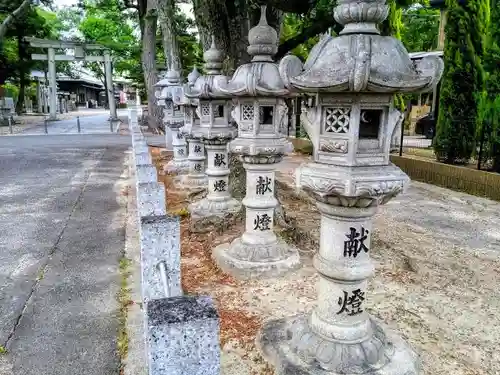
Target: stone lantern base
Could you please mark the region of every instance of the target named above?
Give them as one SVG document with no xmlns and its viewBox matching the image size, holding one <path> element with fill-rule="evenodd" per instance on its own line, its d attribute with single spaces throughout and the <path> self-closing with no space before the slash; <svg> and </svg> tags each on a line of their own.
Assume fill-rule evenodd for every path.
<svg viewBox="0 0 500 375">
<path fill-rule="evenodd" d="M 230 244 L 222 244 L 213 249 L 212 255 L 217 265 L 225 272 L 239 279 L 250 279 L 260 277 L 276 277 L 300 266 L 300 257 L 297 250 L 280 239 L 270 244 L 251 244 L 243 242 L 242 238 L 237 238 Z"/>
<path fill-rule="evenodd" d="M 187 159 L 173 159 L 167 163 L 164 167 L 164 172 L 167 174 L 184 174 L 188 172 L 189 170 L 189 163 Z"/>
<path fill-rule="evenodd" d="M 380 375 L 415 375 L 420 374 L 420 365 L 416 353 L 395 333 L 370 317 L 372 334 L 361 340 L 353 342 L 328 340 L 312 331 L 309 324 L 310 316 L 302 315 L 293 318 L 274 320 L 265 324 L 257 338 L 257 342 L 265 358 L 276 367 L 276 374 L 281 375 L 343 375 L 347 374 Z"/>
<path fill-rule="evenodd" d="M 177 188 L 181 190 L 186 190 L 192 193 L 205 190 L 207 187 L 207 180 L 206 175 L 202 173 L 200 174 L 196 174 L 192 172 L 192 168 L 190 166 L 188 174 L 184 174 L 176 178 L 174 182 Z"/>
<path fill-rule="evenodd" d="M 168 127 L 171 129 L 173 138 L 173 159 L 168 162 L 164 167 L 164 172 L 167 174 L 183 174 L 189 172 L 189 161 L 187 158 L 187 151 L 186 144 L 179 132 L 179 123 L 174 126 Z"/>
<path fill-rule="evenodd" d="M 213 200 L 206 198 L 189 205 L 189 211 L 191 215 L 192 219 L 195 219 L 213 216 L 222 217 L 228 214 L 235 214 L 239 212 L 241 208 L 241 202 L 233 198 L 225 199 L 221 201 Z"/>
</svg>

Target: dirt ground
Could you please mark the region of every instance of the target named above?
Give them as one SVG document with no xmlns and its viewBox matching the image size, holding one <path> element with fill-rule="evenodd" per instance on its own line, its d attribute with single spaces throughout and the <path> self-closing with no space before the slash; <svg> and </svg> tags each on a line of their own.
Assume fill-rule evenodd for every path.
<svg viewBox="0 0 500 375">
<path fill-rule="evenodd" d="M 371 253 L 376 264 L 376 276 L 371 280 L 367 302 L 369 313 L 384 320 L 388 326 L 398 331 L 420 354 L 425 375 L 484 375 L 500 374 L 500 353 L 497 348 L 500 341 L 500 256 L 500 203 L 420 183 L 413 183 L 408 191 L 381 208 L 374 222 Z M 293 156 L 285 159 L 277 176 L 280 200 L 293 223 L 298 223 L 293 230 L 277 229 L 284 238 L 295 243 L 301 251 L 303 267 L 281 278 L 240 282 L 216 269 L 210 258 L 211 249 L 221 243 L 229 242 L 243 232 L 243 223 L 239 222 L 221 233 L 217 231 L 202 234 L 189 232 L 189 219 L 185 214 L 189 196 L 173 187 L 172 176 L 159 176 L 166 186 L 169 212 L 184 215 L 181 222 L 182 240 L 182 282 L 185 293 L 209 294 L 216 300 L 220 317 L 223 375 L 267 375 L 275 373 L 261 357 L 254 344 L 256 334 L 264 321 L 309 311 L 314 307 L 316 274 L 311 264 L 311 256 L 317 248 L 319 229 L 319 215 L 314 205 L 294 189 L 293 171 L 305 158 L 301 156 Z M 151 149 L 159 170 L 170 158 L 161 160 L 158 149 Z"/>
</svg>

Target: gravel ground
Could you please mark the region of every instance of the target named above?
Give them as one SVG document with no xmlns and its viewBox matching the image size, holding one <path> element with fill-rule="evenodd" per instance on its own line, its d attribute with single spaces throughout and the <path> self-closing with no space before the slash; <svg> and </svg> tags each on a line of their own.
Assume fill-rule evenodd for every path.
<svg viewBox="0 0 500 375">
<path fill-rule="evenodd" d="M 377 267 L 376 275 L 371 281 L 367 307 L 372 314 L 382 319 L 411 343 L 421 356 L 425 375 L 484 375 L 500 374 L 500 355 L 496 347 L 500 341 L 500 274 L 500 203 L 420 183 L 414 183 L 406 192 L 383 207 L 375 218 L 371 252 Z M 240 282 L 234 280 L 215 268 L 210 259 L 210 250 L 218 244 L 229 241 L 243 232 L 242 222 L 234 225 L 221 234 L 213 231 L 205 234 L 189 233 L 188 219 L 184 217 L 182 237 L 183 286 L 187 292 L 209 294 L 217 300 L 221 321 L 221 336 L 223 373 L 235 375 L 256 375 L 273 374 L 273 370 L 262 360 L 254 345 L 254 338 L 263 321 L 309 311 L 314 307 L 316 274 L 311 265 L 311 256 L 315 249 L 313 245 L 318 239 L 319 215 L 310 203 L 296 198 L 291 189 L 280 196 L 286 211 L 301 225 L 295 229 L 300 233 L 307 233 L 310 239 L 300 244 L 304 267 L 281 278 Z M 169 176 L 165 176 L 169 209 L 177 211 L 187 205 L 187 198 L 184 193 L 175 190 Z M 303 159 L 297 156 L 285 159 L 277 178 L 284 184 L 293 187 L 293 170 Z"/>
</svg>

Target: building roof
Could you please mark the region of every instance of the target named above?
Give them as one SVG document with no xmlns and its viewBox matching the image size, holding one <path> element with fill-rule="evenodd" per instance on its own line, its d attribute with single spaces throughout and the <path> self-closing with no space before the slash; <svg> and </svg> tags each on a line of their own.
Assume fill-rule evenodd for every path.
<svg viewBox="0 0 500 375">
<path fill-rule="evenodd" d="M 100 88 L 104 88 L 104 86 L 100 80 L 96 78 L 89 72 L 83 69 L 79 69 L 74 71 L 74 76 L 70 76 L 65 74 L 60 73 L 56 74 L 56 82 L 82 82 L 93 86 L 97 86 Z M 45 73 L 34 69 L 31 73 L 31 78 L 45 78 Z"/>
<path fill-rule="evenodd" d="M 62 73 L 58 73 L 56 80 L 60 82 L 60 81 L 71 82 L 82 82 L 93 86 L 97 86 L 101 88 L 105 88 L 103 84 L 99 79 L 94 76 L 92 72 L 84 68 L 73 69 L 73 75 L 71 76 Z M 31 70 L 31 78 L 38 78 L 45 79 L 45 73 L 41 71 L 37 70 Z M 114 77 L 112 81 L 116 84 L 130 84 L 132 81 L 119 77 Z"/>
</svg>

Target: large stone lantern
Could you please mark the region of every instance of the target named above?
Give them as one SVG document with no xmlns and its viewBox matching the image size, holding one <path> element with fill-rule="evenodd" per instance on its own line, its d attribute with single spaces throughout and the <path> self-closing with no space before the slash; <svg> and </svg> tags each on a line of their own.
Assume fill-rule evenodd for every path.
<svg viewBox="0 0 500 375">
<path fill-rule="evenodd" d="M 169 173 L 185 173 L 189 167 L 187 157 L 186 141 L 179 134 L 179 129 L 184 126 L 184 115 L 180 106 L 174 103 L 173 98 L 182 92 L 182 87 L 180 74 L 175 67 L 171 67 L 164 76 L 166 77 L 156 84 L 162 88 L 159 98 L 164 105 L 164 122 L 165 126 L 171 129 L 172 133 L 173 158 L 165 167 L 165 171 Z"/>
<path fill-rule="evenodd" d="M 198 106 L 198 99 L 185 96 L 192 86 L 193 87 L 200 76 L 198 71 L 195 66 L 192 71 L 188 76 L 188 82 L 178 94 L 173 97 L 174 103 L 180 106 L 184 114 L 184 127 L 180 130 L 179 135 L 185 139 L 188 145 L 188 160 L 189 166 L 188 173 L 182 176 L 178 183 L 178 187 L 182 189 L 186 189 L 191 191 L 202 190 L 207 186 L 207 178 L 204 172 L 205 156 L 205 148 L 198 136 L 193 133 L 200 125 L 200 118 L 197 110 Z"/>
<path fill-rule="evenodd" d="M 439 58 L 428 58 L 414 64 L 400 41 L 392 37 L 380 35 L 377 25 L 387 17 L 388 9 L 384 0 L 338 0 L 334 18 L 345 27 L 338 37 L 324 36 L 312 50 L 304 67 L 296 56 L 287 56 L 280 63 L 282 78 L 288 88 L 314 95 L 314 105 L 308 109 L 303 121 L 314 147 L 314 162 L 303 164 L 297 174 L 298 184 L 316 200 L 321 215 L 320 242 L 319 250 L 314 257 L 313 264 L 319 274 L 317 304 L 312 313 L 296 317 L 268 322 L 262 330 L 258 340 L 266 358 L 276 365 L 278 374 L 356 374 L 413 375 L 419 373 L 419 363 L 416 354 L 397 334 L 386 329 L 382 323 L 369 315 L 366 309 L 368 279 L 375 270 L 370 256 L 371 250 L 372 218 L 380 205 L 384 204 L 403 190 L 409 179 L 399 168 L 389 162 L 389 149 L 392 132 L 400 113 L 392 108 L 393 94 L 402 92 L 411 93 L 432 88 L 438 82 L 444 66 Z"/>
<path fill-rule="evenodd" d="M 226 86 L 229 77 L 224 76 L 221 71 L 223 59 L 223 53 L 216 48 L 215 40 L 212 36 L 212 45 L 204 54 L 206 75 L 199 77 L 192 88 L 185 92 L 186 97 L 199 100 L 198 111 L 200 118 L 199 125 L 192 128 L 191 135 L 194 139 L 199 139 L 204 145 L 207 152 L 208 166 L 205 172 L 208 177 L 208 195 L 203 199 L 190 205 L 189 210 L 193 219 L 200 217 L 217 216 L 222 216 L 227 213 L 237 213 L 241 207 L 240 202 L 231 197 L 229 190 L 229 161 L 227 149 L 227 143 L 236 136 L 237 130 L 231 123 L 230 113 L 232 105 L 230 97 L 221 91 L 221 87 Z"/>
<path fill-rule="evenodd" d="M 272 56 L 277 52 L 277 32 L 267 24 L 265 7 L 262 7 L 260 23 L 249 31 L 249 43 L 248 52 L 253 57 L 251 62 L 240 66 L 226 86 L 220 88 L 221 92 L 232 96 L 235 106 L 231 115 L 238 125 L 238 137 L 230 143 L 230 150 L 234 153 L 239 154 L 246 172 L 246 195 L 242 202 L 246 208 L 245 233 L 230 244 L 223 244 L 214 249 L 213 255 L 220 268 L 240 278 L 247 278 L 261 276 L 275 276 L 300 264 L 299 254 L 295 248 L 289 246 L 273 232 L 274 212 L 277 202 L 275 195 L 275 170 L 282 159 L 287 143 L 284 133 L 287 125 L 287 109 L 283 99 L 290 94 L 280 77 L 277 64 L 273 63 Z"/>
</svg>

